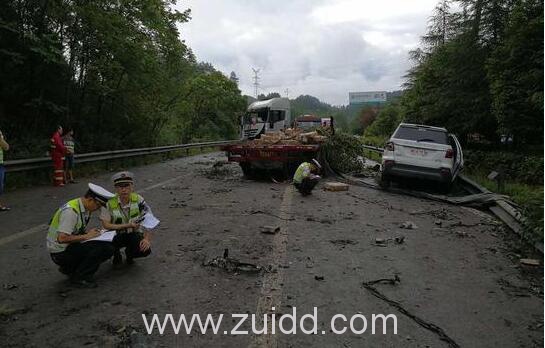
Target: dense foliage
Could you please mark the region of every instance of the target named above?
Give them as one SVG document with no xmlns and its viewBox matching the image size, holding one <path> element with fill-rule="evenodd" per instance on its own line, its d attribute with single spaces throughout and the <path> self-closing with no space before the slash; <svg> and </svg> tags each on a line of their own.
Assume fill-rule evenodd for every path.
<svg viewBox="0 0 545 348">
<path fill-rule="evenodd" d="M 190 11 L 179 12 L 172 9 L 172 0 L 102 0 L 92 1 L 70 0 L 9 0 L 0 2 L 0 127 L 13 147 L 9 158 L 41 155 L 47 149 L 48 139 L 58 124 L 74 128 L 80 152 L 86 151 L 134 147 L 188 141 L 194 138 L 228 138 L 236 136 L 238 115 L 247 105 L 234 80 L 224 76 L 208 64 L 198 64 L 189 47 L 179 38 L 178 25 L 190 19 Z"/>
<path fill-rule="evenodd" d="M 539 144 L 543 144 L 543 1 L 537 0 L 441 0 L 431 20 L 428 32 L 422 39 L 424 46 L 410 53 L 415 64 L 406 77 L 406 90 L 399 103 L 383 110 L 365 135 L 389 136 L 399 120 L 446 127 L 450 131 L 456 134 L 463 143 L 478 139 L 497 144 L 502 135 L 511 136 L 516 147 Z M 454 6 L 461 10 L 453 11 Z"/>
<path fill-rule="evenodd" d="M 543 164 L 544 166 L 543 156 L 535 156 L 527 153 L 505 152 L 496 152 L 472 150 L 465 150 L 464 157 L 466 170 L 472 173 L 478 173 L 486 176 L 493 171 L 501 171 L 504 175 L 506 180 L 510 180 L 529 185 L 543 185 Z"/>
</svg>

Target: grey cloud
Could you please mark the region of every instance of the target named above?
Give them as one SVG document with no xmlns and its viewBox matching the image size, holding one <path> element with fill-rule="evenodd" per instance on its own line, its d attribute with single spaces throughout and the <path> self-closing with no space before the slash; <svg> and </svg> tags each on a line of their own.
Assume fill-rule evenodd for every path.
<svg viewBox="0 0 545 348">
<path fill-rule="evenodd" d="M 180 27 L 181 37 L 187 41 L 199 60 L 210 62 L 227 74 L 234 70 L 240 78 L 240 88 L 244 93 L 253 94 L 253 67 L 261 68 L 261 92 L 277 91 L 282 92 L 289 87 L 291 97 L 301 94 L 312 94 L 330 103 L 339 104 L 346 103 L 348 91 L 371 89 L 383 89 L 390 90 L 398 88 L 408 65 L 406 48 L 400 47 L 389 48 L 374 46 L 362 39 L 365 31 L 380 31 L 394 39 L 396 44 L 406 45 L 402 38 L 410 34 L 415 37 L 425 30 L 427 14 L 416 15 L 381 23 L 365 21 L 320 26 L 310 15 L 313 8 L 327 1 L 302 0 L 298 1 L 236 0 L 209 1 L 187 0 L 182 4 L 193 8 L 193 19 Z"/>
</svg>

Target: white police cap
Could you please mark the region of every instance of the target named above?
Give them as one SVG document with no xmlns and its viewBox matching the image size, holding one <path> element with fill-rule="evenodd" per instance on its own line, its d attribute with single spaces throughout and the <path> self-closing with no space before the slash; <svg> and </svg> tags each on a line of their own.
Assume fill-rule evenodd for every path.
<svg viewBox="0 0 545 348">
<path fill-rule="evenodd" d="M 127 171 L 123 171 L 117 173 L 112 176 L 112 180 L 114 184 L 115 185 L 123 183 L 131 183 L 131 185 L 134 181 L 134 174 L 131 172 Z"/>
<path fill-rule="evenodd" d="M 92 197 L 103 205 L 106 205 L 107 201 L 115 196 L 115 195 L 102 187 L 92 183 L 89 183 L 88 185 L 89 191 L 88 189 L 88 194 L 92 196 Z"/>
</svg>

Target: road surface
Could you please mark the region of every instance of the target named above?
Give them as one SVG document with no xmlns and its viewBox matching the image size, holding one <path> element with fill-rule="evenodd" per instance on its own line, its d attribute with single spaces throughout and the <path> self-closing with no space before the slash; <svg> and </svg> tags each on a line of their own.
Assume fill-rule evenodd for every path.
<svg viewBox="0 0 545 348">
<path fill-rule="evenodd" d="M 232 164 L 213 165 L 224 159 L 221 153 L 179 159 L 131 169 L 137 176 L 137 189 L 151 205 L 162 225 L 154 232 L 151 257 L 137 260 L 134 266 L 113 270 L 109 262 L 103 264 L 95 277 L 100 287 L 91 290 L 73 289 L 51 261 L 45 247 L 46 225 L 57 206 L 84 193 L 87 180 L 110 188 L 110 172 L 63 188 L 38 187 L 11 192 L 2 197 L 13 209 L 0 215 L 0 341 L 4 347 L 384 347 L 531 347 L 543 345 L 543 269 L 521 266 L 512 235 L 487 215 L 474 209 L 455 206 L 354 186 L 347 192 L 327 192 L 318 187 L 311 196 L 302 198 L 289 184 L 246 180 L 237 166 Z M 317 334 L 303 334 L 298 323 L 296 335 L 280 334 L 254 335 L 250 318 L 237 330 L 249 330 L 249 335 L 230 333 L 240 319 L 231 314 L 265 315 L 293 313 L 295 307 L 298 322 L 303 315 L 317 313 Z M 201 333 L 198 327 L 176 334 L 167 326 L 162 336 L 156 331 L 148 335 L 142 314 L 151 321 L 152 315 L 172 314 L 177 321 L 180 315 L 224 316 L 218 334 Z M 262 267 L 261 273 L 235 271 L 203 265 L 222 255 L 227 248 L 230 257 Z M 377 332 L 371 334 L 372 314 L 396 315 L 397 335 L 393 331 L 393 318 L 386 321 L 386 335 L 382 331 L 382 323 L 377 321 Z M 344 314 L 347 321 L 337 316 L 335 330 L 348 327 L 344 334 L 332 333 L 331 320 L 337 314 Z M 279 227 L 279 232 L 271 234 L 261 233 L 262 226 Z M 362 283 L 398 277 L 396 281 L 384 280 L 364 287 Z M 363 317 L 367 318 L 367 331 L 357 334 L 363 328 Z M 355 331 L 351 332 L 349 325 L 352 317 Z M 311 330 L 310 319 L 302 327 Z M 258 329 L 264 325 L 257 320 Z"/>
</svg>

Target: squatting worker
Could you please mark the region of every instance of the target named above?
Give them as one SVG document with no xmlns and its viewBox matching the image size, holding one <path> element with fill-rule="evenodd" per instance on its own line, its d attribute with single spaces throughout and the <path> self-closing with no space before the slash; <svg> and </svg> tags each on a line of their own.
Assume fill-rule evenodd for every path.
<svg viewBox="0 0 545 348">
<path fill-rule="evenodd" d="M 90 183 L 86 194 L 82 197 L 71 200 L 58 209 L 51 220 L 47 240 L 47 246 L 53 262 L 59 266 L 59 271 L 69 276 L 72 283 L 80 287 L 93 288 L 97 286 L 92 277 L 102 263 L 112 257 L 114 250 L 113 243 L 104 241 L 86 241 L 100 235 L 100 231 L 96 228 L 86 229 L 92 212 L 96 211 L 115 195 L 99 186 Z"/>
<path fill-rule="evenodd" d="M 295 172 L 293 179 L 294 185 L 300 193 L 304 196 L 309 195 L 318 182 L 320 178 L 319 173 L 321 169 L 321 166 L 317 160 L 314 159 L 310 162 L 305 162 L 301 163 Z"/>
<path fill-rule="evenodd" d="M 113 263 L 114 267 L 118 267 L 122 264 L 121 248 L 125 248 L 126 263 L 130 265 L 134 262 L 133 259 L 148 256 L 151 252 L 151 240 L 150 232 L 139 225 L 138 221 L 140 221 L 147 212 L 151 213 L 151 209 L 145 201 L 143 197 L 134 192 L 134 177 L 133 173 L 126 171 L 113 174 L 112 179 L 115 189 L 116 195 L 108 201 L 106 207 L 101 210 L 100 219 L 104 228 L 108 230 L 116 230 L 117 232 L 113 242 L 116 249 L 114 253 Z"/>
</svg>

